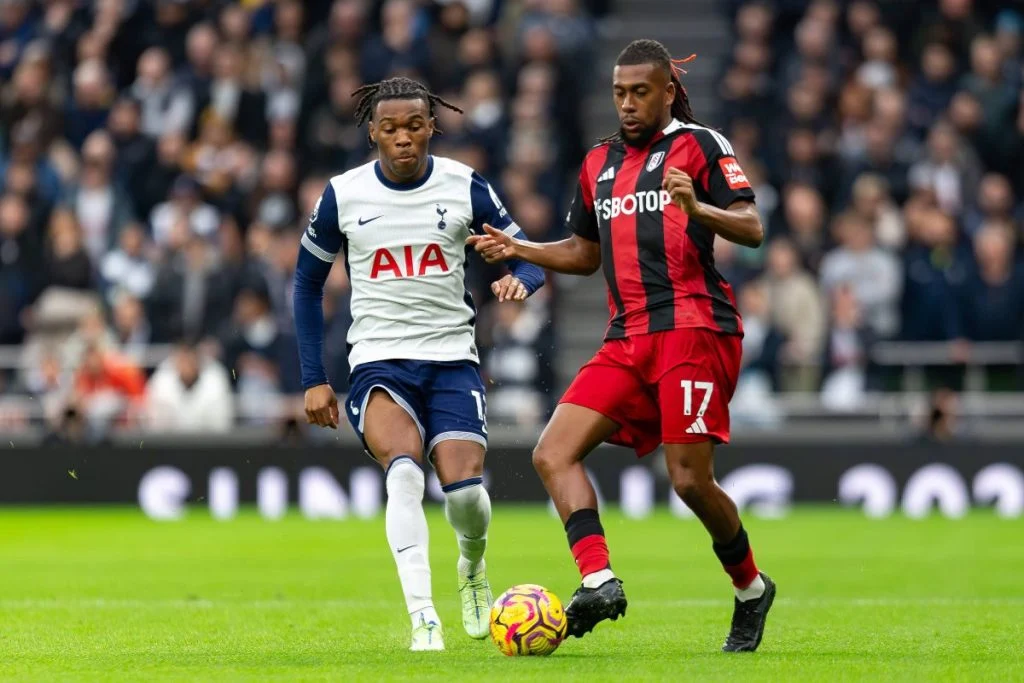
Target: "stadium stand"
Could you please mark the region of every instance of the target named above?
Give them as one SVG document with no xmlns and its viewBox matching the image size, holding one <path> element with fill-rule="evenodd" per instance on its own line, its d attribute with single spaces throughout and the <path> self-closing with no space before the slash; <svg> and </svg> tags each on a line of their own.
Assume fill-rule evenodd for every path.
<svg viewBox="0 0 1024 683">
<path fill-rule="evenodd" d="M 769 244 L 760 253 L 727 249 L 719 257 L 733 281 L 744 284 L 740 296 L 754 331 L 746 341 L 750 363 L 743 382 L 777 389 L 819 391 L 824 406 L 839 410 L 857 408 L 871 392 L 883 390 L 1014 390 L 1020 387 L 1021 338 L 1024 331 L 1024 274 L 1019 243 L 1024 185 L 1019 158 L 1024 138 L 1020 7 L 955 0 L 926 3 L 857 1 L 846 3 L 819 1 L 800 3 L 735 2 L 730 6 L 735 42 L 720 81 L 721 114 L 718 123 L 727 129 L 748 173 L 759 187 Z"/>
<path fill-rule="evenodd" d="M 733 407 L 739 432 L 854 419 L 865 433 L 890 423 L 894 434 L 935 406 L 954 405 L 941 388 L 962 392 L 957 410 L 990 424 L 995 415 L 1008 426 L 1024 412 L 1020 398 L 1024 287 L 1020 240 L 1024 207 L 1021 3 L 794 0 L 767 1 L 567 0 L 279 0 L 115 0 L 104 2 L 7 0 L 0 11 L 0 427 L 62 434 L 84 422 L 95 439 L 114 431 L 222 434 L 244 426 L 295 429 L 298 371 L 289 300 L 299 232 L 327 178 L 372 156 L 363 131 L 354 128 L 352 90 L 393 73 L 420 77 L 467 115 L 442 111 L 436 153 L 457 157 L 491 178 L 519 223 L 533 239 L 556 239 L 577 166 L 590 143 L 615 123 L 605 80 L 618 49 L 640 34 L 661 39 L 678 54 L 699 53 L 687 79 L 696 113 L 726 132 L 757 192 L 769 239 L 759 251 L 718 245 L 718 268 L 736 285 L 746 324 L 745 369 Z M 493 422 L 529 432 L 544 420 L 561 388 L 598 343 L 606 314 L 601 281 L 558 279 L 522 309 L 492 307 L 486 285 L 495 272 L 478 263 L 471 271 Z M 344 392 L 347 309 L 344 269 L 335 268 L 326 298 L 330 375 Z M 678 6 L 679 20 L 651 22 L 641 9 Z"/>
<path fill-rule="evenodd" d="M 581 130 L 584 87 L 573 66 L 587 61 L 602 2 L 437 2 L 344 0 L 312 2 L 135 1 L 87 3 L 65 0 L 41 3 L 13 0 L 0 10 L 3 88 L 0 97 L 0 333 L 4 424 L 12 429 L 45 413 L 52 424 L 72 413 L 95 417 L 95 424 L 190 432 L 224 431 L 226 424 L 274 421 L 300 388 L 290 309 L 290 279 L 302 226 L 328 177 L 372 156 L 365 134 L 353 125 L 354 92 L 361 84 L 399 73 L 421 78 L 467 111 L 464 117 L 445 115 L 434 152 L 460 158 L 493 179 L 525 231 L 539 240 L 558 234 L 566 184 L 586 149 Z M 491 270 L 473 267 L 471 287 L 481 311 L 487 374 L 498 382 L 491 409 L 495 420 L 534 425 L 551 410 L 553 350 L 549 287 L 527 307 L 495 313 L 488 305 Z M 336 268 L 327 299 L 331 376 L 345 390 L 344 337 L 348 322 L 344 269 Z M 215 418 L 202 408 L 234 402 Z"/>
</svg>

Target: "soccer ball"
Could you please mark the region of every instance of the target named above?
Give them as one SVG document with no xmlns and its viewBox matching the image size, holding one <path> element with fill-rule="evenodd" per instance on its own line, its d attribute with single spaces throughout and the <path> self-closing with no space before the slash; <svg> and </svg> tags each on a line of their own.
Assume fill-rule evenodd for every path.
<svg viewBox="0 0 1024 683">
<path fill-rule="evenodd" d="M 490 623 L 491 638 L 501 652 L 508 656 L 521 655 L 548 655 L 555 651 L 566 636 L 567 622 L 563 607 L 557 596 L 542 586 L 531 584 L 523 584 L 512 587 L 497 598 L 491 610 Z"/>
</svg>

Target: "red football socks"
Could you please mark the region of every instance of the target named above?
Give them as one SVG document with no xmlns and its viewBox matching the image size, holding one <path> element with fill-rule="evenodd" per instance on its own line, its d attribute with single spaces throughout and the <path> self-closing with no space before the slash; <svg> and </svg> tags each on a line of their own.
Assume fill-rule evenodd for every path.
<svg viewBox="0 0 1024 683">
<path fill-rule="evenodd" d="M 724 570 L 729 574 L 735 587 L 742 590 L 747 587 L 759 576 L 759 571 L 755 563 L 746 530 L 741 526 L 735 538 L 728 543 L 724 544 L 713 543 L 713 548 L 723 566 Z"/>
<path fill-rule="evenodd" d="M 748 547 L 748 552 L 744 558 L 740 563 L 733 565 L 723 565 L 723 567 L 730 576 L 733 584 L 736 588 L 743 589 L 749 586 L 760 573 L 755 563 L 752 551 Z"/>
<path fill-rule="evenodd" d="M 567 537 L 574 559 L 582 577 L 606 569 L 610 567 L 609 553 L 603 529 L 600 523 L 598 512 L 593 509 L 582 509 L 572 513 L 567 520 L 565 526 Z"/>
<path fill-rule="evenodd" d="M 583 538 L 571 546 L 572 554 L 582 577 L 601 570 L 606 569 L 610 566 L 608 550 L 605 537 L 601 535 L 593 534 Z"/>
</svg>

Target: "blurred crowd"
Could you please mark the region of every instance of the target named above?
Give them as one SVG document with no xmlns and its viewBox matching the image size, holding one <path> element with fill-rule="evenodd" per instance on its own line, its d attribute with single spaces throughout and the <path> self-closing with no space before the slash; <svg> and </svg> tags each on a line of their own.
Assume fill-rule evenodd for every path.
<svg viewBox="0 0 1024 683">
<path fill-rule="evenodd" d="M 776 390 L 820 391 L 827 406 L 855 406 L 866 391 L 892 387 L 893 378 L 872 362 L 871 346 L 885 340 L 949 342 L 949 365 L 927 374 L 931 385 L 958 388 L 963 378 L 957 367 L 972 357 L 977 342 L 1020 342 L 1024 333 L 1024 275 L 1021 242 L 1024 211 L 1024 51 L 1024 9 L 1019 2 L 864 0 L 733 0 L 728 6 L 736 40 L 718 86 L 725 116 L 715 123 L 725 129 L 757 194 L 767 231 L 766 247 L 755 251 L 716 247 L 719 267 L 736 286 L 746 323 L 745 370 L 738 397 L 752 405 Z M 992 370 L 989 387 L 1014 388 L 1018 380 L 1012 367 Z"/>
<path fill-rule="evenodd" d="M 362 85 L 396 74 L 418 78 L 466 112 L 460 116 L 442 108 L 432 152 L 464 161 L 493 181 L 521 228 L 537 240 L 558 237 L 567 188 L 587 146 L 582 134 L 581 105 L 589 81 L 578 67 L 593 61 L 597 23 L 609 8 L 603 0 L 29 0 L 1 0 L 0 22 L 0 345 L 20 345 L 19 360 L 0 372 L 0 394 L 32 397 L 62 429 L 101 434 L 111 425 L 174 431 L 226 432 L 234 423 L 265 421 L 301 396 L 291 310 L 291 281 L 301 230 L 328 178 L 373 157 L 365 132 L 354 127 L 352 92 Z M 470 268 L 472 293 L 477 301 L 492 420 L 534 425 L 550 411 L 554 336 L 550 312 L 554 287 L 545 288 L 525 306 L 493 307 L 487 284 L 497 273 L 478 262 Z M 338 392 L 346 391 L 345 335 L 350 319 L 344 268 L 335 267 L 325 295 L 327 367 Z M 173 345 L 170 358 L 147 359 L 151 345 Z M 20 415 L 7 411 L 0 422 L 17 423 Z"/>
<path fill-rule="evenodd" d="M 100 434 L 111 425 L 162 430 L 215 432 L 296 412 L 301 394 L 290 304 L 298 235 L 328 178 L 373 157 L 365 132 L 354 127 L 354 89 L 393 74 L 419 78 L 466 114 L 441 109 L 433 152 L 462 160 L 491 179 L 522 229 L 537 240 L 557 239 L 574 175 L 585 151 L 582 103 L 595 82 L 596 36 L 612 2 L 602 0 L 4 0 L 0 2 L 0 347 L 19 350 L 0 359 L 0 396 L 24 398 L 0 410 L 0 425 L 19 425 L 40 405 L 54 425 Z M 894 387 L 894 378 L 872 362 L 872 346 L 886 340 L 950 342 L 948 363 L 928 374 L 934 385 L 960 388 L 958 365 L 974 357 L 977 341 L 1021 342 L 1024 331 L 1024 96 L 1024 8 L 1019 1 L 725 0 L 735 39 L 718 83 L 723 115 L 712 123 L 727 133 L 755 190 L 767 230 L 767 244 L 757 251 L 716 244 L 717 266 L 736 287 L 745 321 L 744 370 L 736 401 L 765 416 L 765 398 L 778 391 L 816 391 L 833 408 L 853 407 L 867 391 Z M 494 306 L 487 284 L 500 273 L 473 259 L 470 270 L 492 421 L 534 426 L 552 410 L 556 332 L 551 314 L 557 279 L 523 306 Z M 348 389 L 344 339 L 350 321 L 344 268 L 334 268 L 325 297 L 328 373 L 340 393 Z M 995 367 L 989 386 L 1016 389 L 1019 381 L 1012 369 Z M 153 345 L 174 348 L 169 356 L 153 357 Z"/>
</svg>

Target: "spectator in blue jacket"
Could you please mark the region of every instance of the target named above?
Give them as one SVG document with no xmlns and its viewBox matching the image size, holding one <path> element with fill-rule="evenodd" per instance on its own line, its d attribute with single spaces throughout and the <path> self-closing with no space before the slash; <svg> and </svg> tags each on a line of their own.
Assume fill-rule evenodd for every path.
<svg viewBox="0 0 1024 683">
<path fill-rule="evenodd" d="M 905 274 L 902 304 L 902 321 L 903 339 L 911 341 L 946 341 L 958 338 L 962 335 L 956 290 L 966 281 L 970 268 L 970 255 L 960 246 L 957 226 L 953 217 L 936 209 L 927 209 L 918 216 L 912 216 L 907 229 L 911 240 L 904 256 L 904 270 Z"/>
<path fill-rule="evenodd" d="M 955 57 L 947 46 L 940 42 L 934 42 L 925 47 L 920 60 L 920 74 L 912 83 L 909 90 L 909 117 L 913 128 L 922 136 L 938 118 L 946 108 L 957 90 L 956 67 Z"/>
<path fill-rule="evenodd" d="M 1004 223 L 990 222 L 981 229 L 974 240 L 974 248 L 977 266 L 961 290 L 961 309 L 965 336 L 972 341 L 1010 341 L 1019 339 L 1024 331 L 1024 270 L 1019 263 L 1015 262 L 1013 250 L 1013 237 L 1010 226 Z"/>
</svg>

